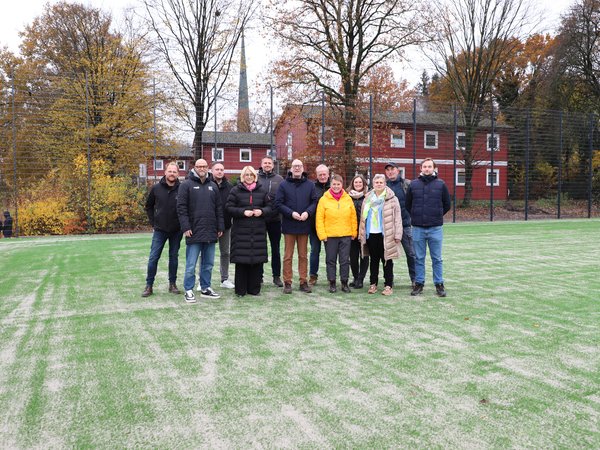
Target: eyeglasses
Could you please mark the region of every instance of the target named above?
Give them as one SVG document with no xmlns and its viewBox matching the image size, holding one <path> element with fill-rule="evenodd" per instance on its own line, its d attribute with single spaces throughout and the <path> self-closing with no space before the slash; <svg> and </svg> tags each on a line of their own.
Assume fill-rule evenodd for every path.
<svg viewBox="0 0 600 450">
<path fill-rule="evenodd" d="M 196 168 L 208 168 L 208 165 L 195 165 Z"/>
</svg>

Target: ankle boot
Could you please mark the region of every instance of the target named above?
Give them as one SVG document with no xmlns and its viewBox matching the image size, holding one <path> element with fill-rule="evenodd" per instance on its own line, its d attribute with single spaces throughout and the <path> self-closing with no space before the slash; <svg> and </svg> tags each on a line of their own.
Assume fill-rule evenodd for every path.
<svg viewBox="0 0 600 450">
<path fill-rule="evenodd" d="M 334 280 L 330 280 L 329 283 L 329 291 L 330 293 L 334 293 L 337 292 L 336 281 Z"/>
<path fill-rule="evenodd" d="M 357 289 L 362 289 L 363 287 L 363 280 L 361 279 L 357 279 L 354 287 Z"/>
<path fill-rule="evenodd" d="M 347 279 L 346 281 L 342 281 L 341 284 L 342 287 L 341 288 L 342 292 L 346 293 L 350 293 L 351 291 L 348 284 L 348 283 Z"/>
<path fill-rule="evenodd" d="M 349 285 L 351 288 L 355 288 L 356 286 L 356 284 L 358 280 L 355 277 L 352 282 L 349 283 Z"/>
</svg>

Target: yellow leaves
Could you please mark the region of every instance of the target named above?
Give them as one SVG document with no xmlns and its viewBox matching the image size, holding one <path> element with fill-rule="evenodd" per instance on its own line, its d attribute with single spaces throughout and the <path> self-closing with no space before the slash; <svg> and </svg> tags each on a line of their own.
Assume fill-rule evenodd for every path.
<svg viewBox="0 0 600 450">
<path fill-rule="evenodd" d="M 66 199 L 59 197 L 33 201 L 26 201 L 20 206 L 19 213 L 19 222 L 21 233 L 26 235 L 64 234 L 68 225 L 70 225 L 75 218 L 75 214 L 66 209 Z"/>
</svg>

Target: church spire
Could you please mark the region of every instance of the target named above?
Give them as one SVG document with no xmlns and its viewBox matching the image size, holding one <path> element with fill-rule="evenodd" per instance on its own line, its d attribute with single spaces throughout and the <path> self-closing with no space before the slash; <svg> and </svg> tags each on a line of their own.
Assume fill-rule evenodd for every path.
<svg viewBox="0 0 600 450">
<path fill-rule="evenodd" d="M 240 73 L 239 84 L 238 102 L 237 125 L 237 132 L 250 132 L 249 101 L 247 76 L 246 67 L 245 45 L 244 34 L 244 30 L 242 30 L 241 43 Z"/>
</svg>

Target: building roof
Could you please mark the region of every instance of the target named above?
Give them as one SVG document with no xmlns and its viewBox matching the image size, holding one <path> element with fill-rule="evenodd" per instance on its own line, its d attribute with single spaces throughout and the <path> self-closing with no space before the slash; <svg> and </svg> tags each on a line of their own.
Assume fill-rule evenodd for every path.
<svg viewBox="0 0 600 450">
<path fill-rule="evenodd" d="M 245 145 L 264 145 L 269 146 L 271 142 L 271 135 L 268 133 L 256 133 L 234 132 L 217 132 L 216 135 L 217 141 L 217 145 L 222 144 Z M 214 131 L 204 131 L 202 134 L 202 140 L 204 144 L 215 143 L 215 135 Z"/>
</svg>

